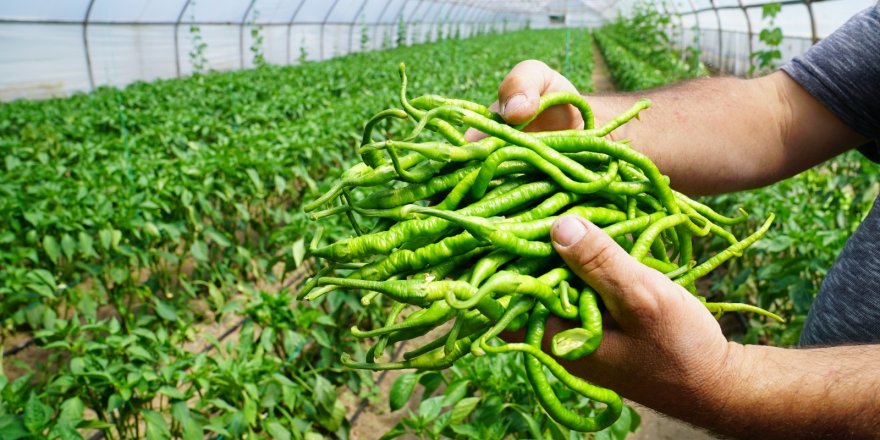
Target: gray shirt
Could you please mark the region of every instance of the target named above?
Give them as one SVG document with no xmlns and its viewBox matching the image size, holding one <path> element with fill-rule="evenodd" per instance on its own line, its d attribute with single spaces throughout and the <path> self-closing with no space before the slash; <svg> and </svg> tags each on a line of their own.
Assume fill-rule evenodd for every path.
<svg viewBox="0 0 880 440">
<path fill-rule="evenodd" d="M 831 35 L 781 68 L 850 127 L 873 141 L 859 149 L 874 161 L 880 160 L 880 94 L 880 3 L 856 15 Z M 800 341 L 801 345 L 833 345 L 838 344 L 880 342 L 880 199 L 878 199 L 867 217 L 848 241 L 824 280 L 809 312 Z"/>
</svg>

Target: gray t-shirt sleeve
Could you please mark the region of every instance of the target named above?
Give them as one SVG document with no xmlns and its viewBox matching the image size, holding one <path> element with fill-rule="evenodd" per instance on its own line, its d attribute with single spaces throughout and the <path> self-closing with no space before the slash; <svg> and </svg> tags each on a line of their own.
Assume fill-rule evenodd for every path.
<svg viewBox="0 0 880 440">
<path fill-rule="evenodd" d="M 873 161 L 880 161 L 880 110 L 880 2 L 854 16 L 828 37 L 782 67 L 784 71 L 827 107 L 850 128 L 873 141 L 859 149 Z"/>
</svg>

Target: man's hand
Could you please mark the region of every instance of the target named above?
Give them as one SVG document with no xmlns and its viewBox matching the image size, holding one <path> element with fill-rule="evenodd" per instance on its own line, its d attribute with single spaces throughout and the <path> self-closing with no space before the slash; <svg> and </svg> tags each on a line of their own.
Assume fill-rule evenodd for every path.
<svg viewBox="0 0 880 440">
<path fill-rule="evenodd" d="M 715 319 L 694 296 L 659 272 L 639 263 L 599 228 L 585 219 L 575 216 L 562 216 L 552 227 L 553 246 L 574 272 L 597 291 L 608 310 L 602 342 L 596 352 L 580 360 L 566 363 L 566 369 L 589 380 L 617 391 L 624 396 L 667 412 L 684 398 L 694 402 L 722 402 L 732 387 L 723 381 L 730 379 L 729 372 L 741 346 L 728 343 Z M 547 332 L 550 336 L 566 324 L 562 320 L 554 320 Z"/>
<path fill-rule="evenodd" d="M 541 61 L 527 60 L 516 65 L 503 80 L 499 88 L 497 101 L 490 105 L 491 110 L 497 112 L 510 124 L 518 124 L 529 120 L 537 111 L 541 96 L 548 93 L 562 91 L 578 93 L 574 85 L 566 78 Z M 584 122 L 576 108 L 570 105 L 549 108 L 527 126 L 525 131 L 545 131 L 583 128 Z M 470 128 L 465 135 L 467 141 L 474 141 L 486 136 Z"/>
</svg>

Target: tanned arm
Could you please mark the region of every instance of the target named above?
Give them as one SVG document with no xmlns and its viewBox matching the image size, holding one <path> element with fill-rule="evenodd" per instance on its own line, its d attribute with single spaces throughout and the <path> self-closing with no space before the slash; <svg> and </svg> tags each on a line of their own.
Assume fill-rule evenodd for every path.
<svg viewBox="0 0 880 440">
<path fill-rule="evenodd" d="M 785 73 L 780 71 L 761 78 L 751 79 L 725 78 L 703 78 L 653 90 L 623 94 L 587 96 L 596 114 L 597 125 L 616 116 L 644 97 L 652 100 L 652 106 L 641 113 L 640 120 L 631 121 L 612 133 L 611 138 L 632 140 L 632 146 L 648 155 L 670 179 L 676 189 L 689 194 L 712 194 L 758 187 L 789 177 L 858 145 L 866 140 L 850 129 Z M 576 91 L 573 84 L 540 61 L 523 61 L 510 72 L 499 88 L 499 101 L 492 107 L 513 124 L 529 119 L 536 109 L 541 95 L 554 91 Z M 549 109 L 526 129 L 538 131 L 583 127 L 583 122 L 576 110 L 569 106 Z M 476 138 L 476 132 L 470 132 L 467 137 Z"/>
</svg>

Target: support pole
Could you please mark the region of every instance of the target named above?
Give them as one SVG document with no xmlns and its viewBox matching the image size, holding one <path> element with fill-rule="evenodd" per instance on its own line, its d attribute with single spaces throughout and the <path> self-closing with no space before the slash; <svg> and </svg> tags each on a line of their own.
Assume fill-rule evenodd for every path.
<svg viewBox="0 0 880 440">
<path fill-rule="evenodd" d="M 240 57 L 240 69 L 244 69 L 244 26 L 246 22 L 248 16 L 254 5 L 257 0 L 251 0 L 248 6 L 243 15 L 239 25 L 239 35 Z"/>
<path fill-rule="evenodd" d="M 394 37 L 393 42 L 394 40 L 395 47 L 400 47 L 397 44 L 397 32 L 399 28 L 400 22 L 403 18 L 404 13 L 406 6 L 410 0 L 404 0 L 404 1 L 394 20 L 392 27 L 394 31 L 392 33 Z M 403 42 L 405 45 L 406 41 Z"/>
<path fill-rule="evenodd" d="M 175 58 L 176 76 L 179 77 L 181 76 L 181 69 L 179 45 L 179 27 L 183 17 L 192 0 L 186 0 L 181 10 L 180 11 L 174 24 L 174 31 L 173 40 L 174 44 Z"/>
<path fill-rule="evenodd" d="M 424 15 L 423 13 L 422 18 L 421 20 L 423 24 L 425 22 L 425 18 L 430 17 L 430 14 L 434 7 L 440 3 L 437 1 L 433 1 L 435 2 L 430 2 L 430 3 L 427 10 L 426 8 Z M 422 41 L 423 44 L 427 41 Z M 429 28 L 430 30 L 430 26 L 429 24 Z"/>
<path fill-rule="evenodd" d="M 348 53 L 352 53 L 352 49 L 353 43 L 352 44 L 353 36 L 353 31 L 358 18 L 363 11 L 367 3 L 367 0 L 363 0 L 363 3 L 361 4 L 352 20 L 349 30 L 349 44 Z"/>
<path fill-rule="evenodd" d="M 324 40 L 325 40 L 324 36 L 325 32 L 324 33 L 325 26 L 329 18 L 339 1 L 340 0 L 334 0 L 331 6 L 320 25 L 320 60 L 325 60 L 324 53 L 324 46 L 325 48 Z"/>
<path fill-rule="evenodd" d="M 83 40 L 87 70 L 90 87 L 93 91 L 95 88 L 95 83 L 92 64 L 91 60 L 88 36 L 87 30 L 90 16 L 95 0 L 90 0 L 83 20 Z"/>
<path fill-rule="evenodd" d="M 742 0 L 738 0 L 739 7 L 743 13 L 746 20 L 747 25 L 748 43 L 748 56 L 749 74 L 753 73 L 754 64 L 754 60 L 753 55 L 754 51 L 753 42 L 753 35 L 754 37 L 753 29 L 750 17 L 747 8 Z"/>
<path fill-rule="evenodd" d="M 814 12 L 812 6 L 813 0 L 804 0 L 804 3 L 807 9 L 809 15 L 811 27 L 811 39 L 813 45 L 818 44 L 819 40 L 817 29 L 817 24 L 815 18 Z"/>
<path fill-rule="evenodd" d="M 382 20 L 386 12 L 392 1 L 393 0 L 387 0 L 379 15 L 378 16 L 376 21 L 374 25 L 374 31 L 373 33 L 374 41 L 378 41 L 382 38 L 384 38 L 384 36 L 376 34 L 381 34 L 380 30 L 381 28 Z M 377 48 L 381 48 L 381 45 L 378 45 Z"/>
<path fill-rule="evenodd" d="M 723 51 L 723 37 L 721 31 L 721 23 L 720 14 L 716 6 L 716 0 L 710 0 L 711 6 L 713 10 L 716 17 L 718 38 L 718 67 L 719 71 L 723 70 L 723 58 L 724 60 Z"/>
<path fill-rule="evenodd" d="M 409 34 L 411 29 L 409 25 L 414 24 L 413 20 L 416 14 L 421 7 L 427 0 L 417 0 L 420 2 L 416 6 L 406 22 L 408 26 L 407 35 L 407 43 L 409 43 Z M 415 31 L 413 29 L 412 33 L 413 33 L 412 43 L 414 44 L 416 39 Z"/>
<path fill-rule="evenodd" d="M 290 65 L 291 61 L 291 37 L 292 25 L 295 19 L 299 13 L 304 4 L 306 0 L 301 0 L 297 7 L 295 9 L 287 25 L 286 33 L 287 37 L 286 46 L 286 64 Z"/>
<path fill-rule="evenodd" d="M 696 37 L 697 43 L 701 47 L 700 43 L 702 39 L 702 27 L 700 23 L 699 16 L 695 7 L 693 0 L 687 0 L 693 12 L 695 22 L 697 29 Z"/>
</svg>

